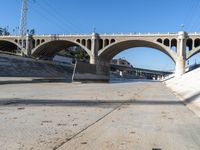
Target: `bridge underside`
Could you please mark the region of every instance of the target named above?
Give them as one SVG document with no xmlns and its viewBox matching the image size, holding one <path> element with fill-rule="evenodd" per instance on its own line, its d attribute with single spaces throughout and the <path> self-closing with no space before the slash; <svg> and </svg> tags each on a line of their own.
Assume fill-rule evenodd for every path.
<svg viewBox="0 0 200 150">
<path fill-rule="evenodd" d="M 199 53 L 200 53 L 200 47 L 195 48 L 194 50 L 190 51 L 186 54 L 186 60 L 190 59 L 190 58 Z"/>
<path fill-rule="evenodd" d="M 144 47 L 152 48 L 162 52 L 169 56 L 174 63 L 176 62 L 176 53 L 169 48 L 164 45 L 160 44 L 160 43 L 144 40 L 125 40 L 127 41 L 123 41 L 111 44 L 110 46 L 106 47 L 98 52 L 98 62 L 100 63 L 97 63 L 97 74 L 101 74 L 109 76 L 110 64 L 111 59 L 115 56 L 121 52 L 131 48 Z"/>
<path fill-rule="evenodd" d="M 17 45 L 15 45 L 15 44 L 8 41 L 0 41 L 0 51 L 3 51 L 16 53 L 17 49 Z"/>
<path fill-rule="evenodd" d="M 133 41 L 125 41 L 114 44 L 107 48 L 101 51 L 100 51 L 99 55 L 100 59 L 104 60 L 104 61 L 106 60 L 108 62 L 116 55 L 121 52 L 128 49 L 132 48 L 141 47 L 146 47 L 155 49 L 160 51 L 166 54 L 167 55 L 175 62 L 176 56 L 175 58 L 175 54 L 173 54 L 173 51 L 169 51 L 164 47 L 159 44 L 148 41 L 140 40 L 135 40 Z"/>
<path fill-rule="evenodd" d="M 32 57 L 33 56 L 37 58 L 42 57 L 52 57 L 57 53 L 60 51 L 70 47 L 76 46 L 80 46 L 72 42 L 67 41 L 63 41 L 57 40 L 59 41 L 53 41 L 45 43 L 40 46 L 35 48 L 32 53 Z"/>
</svg>

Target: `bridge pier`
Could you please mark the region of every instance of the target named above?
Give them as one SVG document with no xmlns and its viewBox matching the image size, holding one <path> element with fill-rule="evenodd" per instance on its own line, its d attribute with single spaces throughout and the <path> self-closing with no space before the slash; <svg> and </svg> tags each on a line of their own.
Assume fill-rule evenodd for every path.
<svg viewBox="0 0 200 150">
<path fill-rule="evenodd" d="M 99 35 L 96 33 L 92 33 L 92 40 L 91 51 L 90 60 L 90 64 L 96 64 L 97 62 L 98 56 L 99 42 Z"/>
<path fill-rule="evenodd" d="M 97 74 L 103 74 L 109 76 L 110 66 L 110 62 L 105 60 L 98 59 L 96 66 Z"/>
<path fill-rule="evenodd" d="M 33 48 L 32 41 L 32 36 L 28 34 L 26 36 L 22 37 L 20 37 L 20 39 L 22 42 L 21 43 L 19 42 L 20 46 L 21 44 L 21 54 L 22 56 L 26 56 L 30 57 L 31 56 L 31 52 Z"/>
<path fill-rule="evenodd" d="M 179 77 L 185 73 L 185 60 L 181 58 L 178 57 L 176 61 L 175 73 L 175 77 Z"/>
<path fill-rule="evenodd" d="M 187 37 L 187 33 L 183 31 L 181 31 L 177 34 L 179 34 L 178 36 L 177 51 L 176 65 L 175 70 L 175 77 L 179 77 L 185 73 L 185 68 L 186 52 L 186 45 Z"/>
<path fill-rule="evenodd" d="M 26 45 L 25 49 L 25 53 L 29 58 L 31 55 L 31 51 L 33 47 L 32 42 L 32 36 L 28 34 L 27 33 L 26 40 Z"/>
<path fill-rule="evenodd" d="M 106 61 L 100 59 L 98 55 L 99 45 L 99 35 L 97 33 L 93 33 L 92 36 L 92 42 L 91 51 L 90 60 L 90 64 L 94 64 L 96 67 L 96 74 L 98 77 L 100 81 L 108 82 L 109 81 L 109 77 L 110 63 L 109 63 Z"/>
</svg>

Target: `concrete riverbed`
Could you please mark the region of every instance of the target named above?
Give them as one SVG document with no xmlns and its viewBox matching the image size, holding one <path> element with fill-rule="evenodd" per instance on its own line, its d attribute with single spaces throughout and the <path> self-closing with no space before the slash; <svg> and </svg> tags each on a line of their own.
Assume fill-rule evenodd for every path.
<svg viewBox="0 0 200 150">
<path fill-rule="evenodd" d="M 123 150 L 127 149 L 142 150 L 151 150 L 154 148 L 166 150 L 173 150 L 177 149 L 186 150 L 200 150 L 200 119 L 192 112 L 167 88 L 160 82 L 136 81 L 129 83 L 94 84 L 66 83 L 36 83 L 6 84 L 0 85 L 0 146 L 2 150 L 26 150 L 30 149 L 35 150 L 49 150 L 53 149 L 64 150 Z"/>
</svg>

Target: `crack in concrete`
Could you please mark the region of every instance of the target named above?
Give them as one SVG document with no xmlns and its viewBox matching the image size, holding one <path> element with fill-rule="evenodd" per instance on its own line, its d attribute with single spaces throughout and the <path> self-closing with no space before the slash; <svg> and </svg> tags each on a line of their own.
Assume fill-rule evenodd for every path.
<svg viewBox="0 0 200 150">
<path fill-rule="evenodd" d="M 127 102 L 123 102 L 125 103 L 121 103 L 113 109 L 101 117 L 97 120 L 81 130 L 69 138 L 65 139 L 64 141 L 57 145 L 53 147 L 53 150 L 56 150 L 61 147 L 68 142 L 76 137 L 80 134 L 87 130 L 87 129 L 91 127 L 102 120 L 103 119 L 112 113 L 116 110 L 117 110 L 123 105 L 127 104 Z M 136 93 L 136 94 L 140 94 L 144 92 L 149 86 L 145 86 L 147 87 L 141 89 L 141 90 Z M 135 100 L 134 96 L 131 101 L 130 99 L 130 103 L 132 100 Z"/>
<path fill-rule="evenodd" d="M 89 128 L 97 123 L 103 119 L 116 110 L 121 107 L 124 103 L 119 104 L 117 107 L 116 107 L 104 115 L 94 122 L 83 129 L 81 130 L 77 133 L 72 136 L 73 137 L 68 138 L 64 141 L 53 148 L 53 150 L 57 150 L 59 148 L 63 145 L 71 140 L 76 137 L 83 132 Z"/>
</svg>

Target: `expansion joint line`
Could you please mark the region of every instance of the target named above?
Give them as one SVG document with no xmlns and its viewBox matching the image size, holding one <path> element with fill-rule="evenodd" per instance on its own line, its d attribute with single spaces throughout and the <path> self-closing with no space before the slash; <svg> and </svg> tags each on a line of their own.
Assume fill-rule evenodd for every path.
<svg viewBox="0 0 200 150">
<path fill-rule="evenodd" d="M 73 139 L 85 131 L 89 128 L 96 124 L 102 120 L 113 112 L 118 109 L 123 105 L 127 104 L 128 102 L 126 101 L 122 103 L 121 103 L 113 109 L 107 113 L 105 114 L 97 120 L 94 122 L 90 124 L 75 134 L 69 138 L 65 139 L 64 141 L 53 148 L 53 150 L 56 150 L 61 147 L 65 144 Z M 140 94 L 144 92 L 144 90 L 148 88 L 150 86 L 146 86 L 146 87 L 141 89 L 141 90 L 136 93 L 139 94 Z"/>
<path fill-rule="evenodd" d="M 121 103 L 113 109 L 104 115 L 100 118 L 94 122 L 88 125 L 88 126 L 81 130 L 77 133 L 71 137 L 66 139 L 66 140 L 61 143 L 53 148 L 53 150 L 57 150 L 59 148 L 63 145 L 71 140 L 76 137 L 83 132 L 92 126 L 99 122 L 113 112 L 119 108 L 124 104 L 127 102 L 123 102 L 125 103 Z"/>
</svg>

